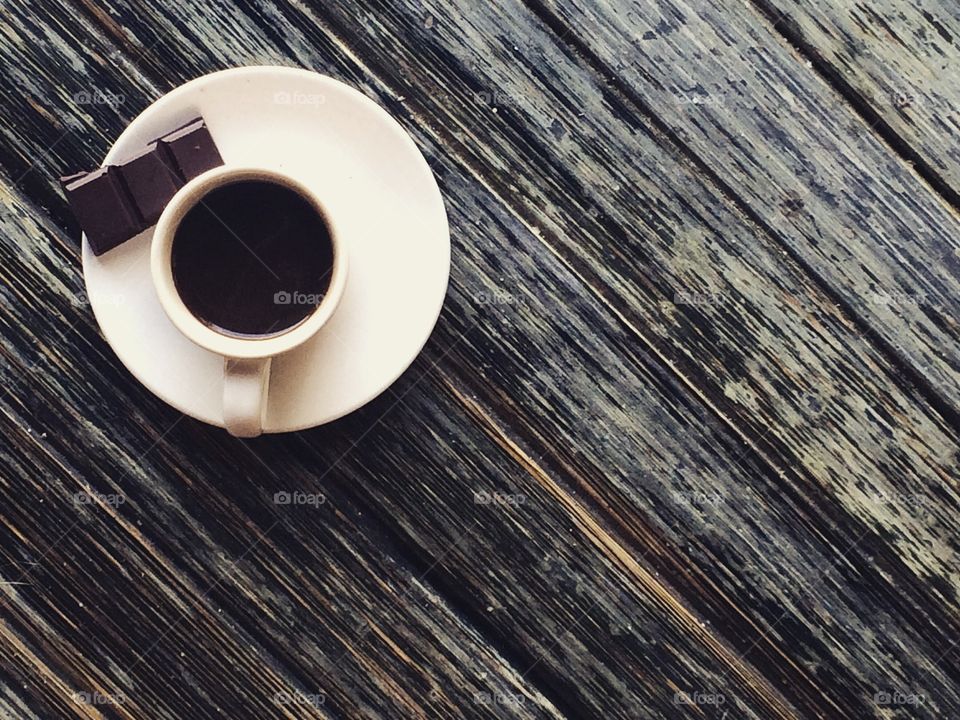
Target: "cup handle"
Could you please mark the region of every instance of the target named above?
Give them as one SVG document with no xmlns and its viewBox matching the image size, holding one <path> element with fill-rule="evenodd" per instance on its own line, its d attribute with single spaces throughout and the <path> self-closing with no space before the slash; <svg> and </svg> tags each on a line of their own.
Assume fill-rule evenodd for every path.
<svg viewBox="0 0 960 720">
<path fill-rule="evenodd" d="M 224 369 L 223 410 L 225 427 L 231 435 L 244 438 L 259 436 L 262 432 L 262 425 L 266 407 L 271 362 L 269 358 L 241 359 L 224 358 Z"/>
</svg>

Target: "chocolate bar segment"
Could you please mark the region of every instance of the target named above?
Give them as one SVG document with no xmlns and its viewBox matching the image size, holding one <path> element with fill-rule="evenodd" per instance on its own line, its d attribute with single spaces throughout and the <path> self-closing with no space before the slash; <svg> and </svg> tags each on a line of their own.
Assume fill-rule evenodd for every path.
<svg viewBox="0 0 960 720">
<path fill-rule="evenodd" d="M 72 211 L 84 232 L 95 255 L 100 255 L 139 233 L 146 227 L 139 215 L 123 184 L 119 171 L 116 167 L 106 166 L 88 173 L 78 173 L 61 179 L 61 183 Z"/>
<path fill-rule="evenodd" d="M 166 158 L 163 148 L 159 148 L 157 142 L 153 142 L 140 154 L 123 163 L 119 168 L 121 175 L 141 217 L 147 227 L 155 225 L 163 210 L 176 192 L 184 183 L 172 166 L 172 161 Z"/>
<path fill-rule="evenodd" d="M 119 165 L 106 166 L 90 172 L 81 172 L 61 178 L 61 184 L 76 219 L 87 236 L 94 254 L 100 255 L 155 224 L 172 197 L 185 183 L 212 168 L 222 165 L 223 161 L 203 118 L 198 117 L 153 141 L 141 152 Z"/>
<path fill-rule="evenodd" d="M 223 161 L 203 118 L 197 118 L 163 136 L 159 141 L 173 159 L 182 178 L 189 180 L 212 168 L 222 165 Z"/>
</svg>

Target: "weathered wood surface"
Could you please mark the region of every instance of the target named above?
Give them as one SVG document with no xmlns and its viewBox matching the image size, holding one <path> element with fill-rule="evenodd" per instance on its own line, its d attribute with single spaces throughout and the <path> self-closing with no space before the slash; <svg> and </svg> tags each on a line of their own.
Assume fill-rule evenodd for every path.
<svg viewBox="0 0 960 720">
<path fill-rule="evenodd" d="M 758 0 L 757 6 L 771 19 L 774 27 L 862 112 L 870 124 L 916 167 L 917 171 L 955 206 L 960 205 L 960 72 L 960 5 L 939 0 L 888 4 L 840 2 L 777 0 Z"/>
<path fill-rule="evenodd" d="M 932 404 L 945 400 L 955 423 L 960 409 L 960 255 L 960 216 L 879 137 L 871 122 L 862 118 L 780 35 L 769 20 L 747 3 L 732 11 L 726 0 L 589 3 L 561 0 L 536 1 L 545 20 L 596 66 L 652 122 L 666 130 L 714 183 L 723 188 L 731 202 L 821 284 L 830 286 L 833 299 L 859 321 L 859 326 L 926 391 Z"/>
<path fill-rule="evenodd" d="M 139 3 L 80 3 L 74 11 L 12 4 L 0 48 L 12 73 L 3 92 L 9 115 L 0 149 L 6 170 L 3 251 L 6 478 L 8 496 L 24 498 L 3 508 L 4 581 L 36 566 L 31 586 L 5 586 L 4 643 L 20 660 L 5 665 L 1 709 L 14 716 L 182 717 L 187 711 L 233 717 L 284 717 L 270 691 L 325 692 L 321 715 L 652 717 L 883 717 L 906 709 L 915 717 L 946 717 L 960 706 L 953 643 L 960 623 L 956 610 L 957 439 L 949 394 L 905 381 L 900 357 L 879 340 L 897 331 L 835 304 L 842 291 L 781 250 L 785 238 L 729 207 L 728 191 L 632 101 L 568 48 L 591 35 L 556 30 L 523 6 L 318 6 L 266 3 L 162 9 Z M 454 269 L 445 315 L 424 356 L 388 395 L 348 419 L 308 433 L 241 443 L 177 415 L 140 389 L 113 357 L 77 295 L 81 282 L 64 206 L 51 179 L 60 168 L 97 161 L 128 119 L 164 90 L 216 68 L 258 62 L 310 66 L 358 86 L 394 112 L 414 135 L 441 179 L 454 231 Z M 64 500 L 85 484 L 130 498 L 120 509 L 76 507 Z M 127 693 L 129 705 L 91 708 L 70 705 L 68 689 Z M 328 496 L 318 511 L 276 508 L 271 493 L 298 489 Z M 76 106 L 74 94 L 96 90 L 124 95 L 118 105 Z M 724 707 L 676 705 L 675 692 L 724 696 Z M 474 492 L 499 490 L 524 500 L 504 505 L 476 505 Z M 881 692 L 925 697 L 919 708 L 877 704 Z M 482 692 L 499 693 L 510 707 L 485 704 Z"/>
</svg>

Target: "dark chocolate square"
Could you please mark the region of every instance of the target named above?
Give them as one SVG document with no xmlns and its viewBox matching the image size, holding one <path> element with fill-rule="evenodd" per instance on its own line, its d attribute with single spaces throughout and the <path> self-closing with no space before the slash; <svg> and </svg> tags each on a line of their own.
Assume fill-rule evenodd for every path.
<svg viewBox="0 0 960 720">
<path fill-rule="evenodd" d="M 59 179 L 76 218 L 96 255 L 100 255 L 155 224 L 172 197 L 185 182 L 214 167 L 222 165 L 223 161 L 203 119 L 198 117 L 153 141 L 142 151 L 122 164 L 104 167 L 88 173 L 80 172 Z"/>
<path fill-rule="evenodd" d="M 78 173 L 61 179 L 64 191 L 73 213 L 86 235 L 94 254 L 99 256 L 140 232 L 145 227 L 126 192 L 117 169 L 111 165 L 86 173 Z"/>
<path fill-rule="evenodd" d="M 198 118 L 161 137 L 159 141 L 167 150 L 175 162 L 180 173 L 184 180 L 189 180 L 212 168 L 222 165 L 223 161 L 203 118 Z"/>
<path fill-rule="evenodd" d="M 176 171 L 171 166 L 171 161 L 164 157 L 163 149 L 158 147 L 158 142 L 153 142 L 140 154 L 124 162 L 119 169 L 138 211 L 146 226 L 153 226 L 170 200 L 183 183 Z"/>
</svg>

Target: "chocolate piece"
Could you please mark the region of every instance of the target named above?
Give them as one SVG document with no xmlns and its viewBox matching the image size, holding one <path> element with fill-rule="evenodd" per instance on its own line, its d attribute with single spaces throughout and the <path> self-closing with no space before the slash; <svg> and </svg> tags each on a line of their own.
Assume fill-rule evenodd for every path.
<svg viewBox="0 0 960 720">
<path fill-rule="evenodd" d="M 85 234 L 95 255 L 100 255 L 137 234 L 146 227 L 139 216 L 124 186 L 117 167 L 108 166 L 86 173 L 78 173 L 60 179 L 72 211 Z"/>
<path fill-rule="evenodd" d="M 62 177 L 60 181 L 74 214 L 96 255 L 100 255 L 156 223 L 169 201 L 183 184 L 209 169 L 224 163 L 202 117 L 198 117 L 153 141 L 145 149 L 120 165 L 106 166 L 90 172 L 81 172 Z"/>
<path fill-rule="evenodd" d="M 206 125 L 202 118 L 197 118 L 158 139 L 159 143 L 166 148 L 176 164 L 181 176 L 186 180 L 190 180 L 208 169 L 222 165 L 223 161 Z"/>
<path fill-rule="evenodd" d="M 128 190 L 146 226 L 152 226 L 156 223 L 165 207 L 176 192 L 184 183 L 172 166 L 172 161 L 165 157 L 164 149 L 159 147 L 157 142 L 153 142 L 140 154 L 123 163 L 119 169 Z"/>
</svg>

